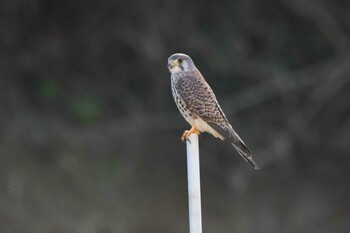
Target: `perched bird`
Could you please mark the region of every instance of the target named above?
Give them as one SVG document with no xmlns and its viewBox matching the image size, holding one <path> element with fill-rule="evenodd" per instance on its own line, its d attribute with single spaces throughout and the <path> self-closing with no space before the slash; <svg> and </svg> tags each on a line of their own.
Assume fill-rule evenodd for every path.
<svg viewBox="0 0 350 233">
<path fill-rule="evenodd" d="M 207 132 L 220 139 L 229 141 L 235 148 L 245 161 L 251 164 L 255 169 L 259 169 L 259 168 L 252 158 L 251 152 L 229 123 L 217 100 L 213 91 L 194 64 L 192 60 L 188 55 L 180 53 L 172 54 L 168 59 L 168 68 L 171 74 L 171 87 L 174 100 L 179 110 L 188 123 L 192 126 L 190 130 L 185 130 L 181 138 L 184 142 L 192 132 L 198 134 L 202 132 Z"/>
</svg>

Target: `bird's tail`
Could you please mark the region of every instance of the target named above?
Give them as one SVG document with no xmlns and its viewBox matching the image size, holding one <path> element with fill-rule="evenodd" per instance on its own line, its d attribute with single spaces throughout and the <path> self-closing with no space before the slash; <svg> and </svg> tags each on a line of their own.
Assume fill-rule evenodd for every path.
<svg viewBox="0 0 350 233">
<path fill-rule="evenodd" d="M 242 143 L 237 144 L 231 143 L 235 148 L 244 160 L 246 161 L 250 164 L 257 170 L 259 170 L 259 168 L 258 166 L 252 158 L 251 152 L 249 150 L 244 143 L 240 144 Z"/>
<path fill-rule="evenodd" d="M 219 137 L 220 139 L 229 141 L 235 148 L 244 160 L 251 164 L 256 170 L 260 169 L 252 158 L 252 154 L 248 148 L 243 141 L 233 129 L 231 125 L 227 122 L 227 123 L 220 125 L 209 121 L 206 123 L 214 130 L 210 131 L 208 131 L 216 137 Z"/>
<path fill-rule="evenodd" d="M 258 165 L 255 162 L 252 157 L 252 154 L 249 149 L 235 131 L 231 128 L 230 137 L 227 138 L 235 148 L 242 158 L 250 164 L 257 170 L 259 169 Z"/>
</svg>

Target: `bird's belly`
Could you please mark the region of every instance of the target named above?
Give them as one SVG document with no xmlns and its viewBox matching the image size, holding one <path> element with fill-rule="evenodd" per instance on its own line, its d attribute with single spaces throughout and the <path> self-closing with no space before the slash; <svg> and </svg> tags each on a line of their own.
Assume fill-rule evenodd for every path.
<svg viewBox="0 0 350 233">
<path fill-rule="evenodd" d="M 194 125 L 193 124 L 195 120 L 195 119 L 192 112 L 188 109 L 186 105 L 179 103 L 178 105 L 177 103 L 177 106 L 181 114 L 190 125 Z"/>
<path fill-rule="evenodd" d="M 194 119 L 194 115 L 193 114 L 189 109 L 185 102 L 186 101 L 183 101 L 181 97 L 178 93 L 174 85 L 172 85 L 172 92 L 174 100 L 181 114 L 185 119 L 188 123 L 192 125 Z"/>
<path fill-rule="evenodd" d="M 190 112 L 183 112 L 182 109 L 179 108 L 180 111 L 182 115 L 185 119 L 190 125 L 195 127 L 196 129 L 197 130 L 201 132 L 207 132 L 211 130 L 208 128 L 211 128 L 205 121 L 198 117 L 195 118 L 195 117 L 189 115 Z"/>
<path fill-rule="evenodd" d="M 185 119 L 190 125 L 195 127 L 195 129 L 201 132 L 207 132 L 213 135 L 214 137 L 219 138 L 222 140 L 225 138 L 215 130 L 205 122 L 202 118 L 198 117 L 194 117 L 193 113 L 192 113 L 188 110 L 185 109 L 178 105 L 178 108 L 180 112 Z"/>
</svg>

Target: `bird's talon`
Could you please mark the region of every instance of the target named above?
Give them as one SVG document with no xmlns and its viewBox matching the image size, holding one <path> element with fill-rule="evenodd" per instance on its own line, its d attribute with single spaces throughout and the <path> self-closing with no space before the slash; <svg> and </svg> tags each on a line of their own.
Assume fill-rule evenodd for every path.
<svg viewBox="0 0 350 233">
<path fill-rule="evenodd" d="M 188 136 L 188 132 L 186 129 L 183 133 L 183 135 L 181 137 L 182 142 L 186 143 L 185 142 L 185 140 L 186 140 Z"/>
<path fill-rule="evenodd" d="M 185 143 L 187 139 L 190 143 L 191 143 L 189 139 L 188 138 L 191 133 L 191 131 L 187 130 L 185 130 L 181 138 L 181 140 Z"/>
<path fill-rule="evenodd" d="M 195 134 L 200 135 L 200 131 L 196 130 L 193 126 L 190 130 L 186 130 L 184 131 L 182 136 L 181 137 L 182 142 L 186 143 L 185 142 L 185 140 L 188 140 L 189 143 L 191 143 L 190 139 L 187 137 L 189 137 L 191 133 L 197 133 Z"/>
</svg>

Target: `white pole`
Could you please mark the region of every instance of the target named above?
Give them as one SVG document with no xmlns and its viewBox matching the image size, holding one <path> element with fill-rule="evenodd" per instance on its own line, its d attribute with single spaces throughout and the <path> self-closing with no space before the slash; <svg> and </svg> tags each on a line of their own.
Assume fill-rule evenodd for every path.
<svg viewBox="0 0 350 233">
<path fill-rule="evenodd" d="M 199 151 L 198 134 L 193 133 L 188 137 L 187 144 L 187 165 L 188 185 L 189 207 L 189 215 L 190 233 L 202 233 L 202 228 L 201 205 L 200 179 Z"/>
</svg>

